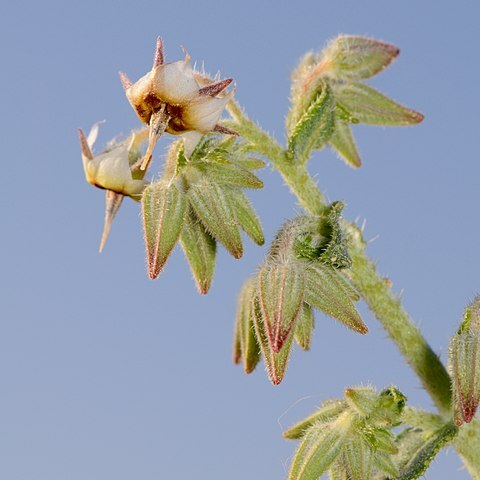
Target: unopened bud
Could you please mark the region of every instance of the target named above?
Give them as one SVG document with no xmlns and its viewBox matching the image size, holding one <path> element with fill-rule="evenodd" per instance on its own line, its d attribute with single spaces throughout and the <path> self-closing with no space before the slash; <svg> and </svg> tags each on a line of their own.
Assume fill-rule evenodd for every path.
<svg viewBox="0 0 480 480">
<path fill-rule="evenodd" d="M 449 352 L 449 369 L 452 379 L 452 397 L 455 423 L 459 427 L 463 422 L 470 423 L 473 419 L 480 401 L 480 296 L 477 296 L 473 302 L 466 309 L 464 319 L 458 331 L 451 341 Z"/>
</svg>

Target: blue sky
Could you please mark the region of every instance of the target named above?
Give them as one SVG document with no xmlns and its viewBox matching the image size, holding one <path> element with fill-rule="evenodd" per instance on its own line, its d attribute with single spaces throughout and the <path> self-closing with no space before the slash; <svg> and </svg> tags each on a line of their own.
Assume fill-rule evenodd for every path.
<svg viewBox="0 0 480 480">
<path fill-rule="evenodd" d="M 84 182 L 76 129 L 106 118 L 99 143 L 138 126 L 138 121 L 125 98 L 116 72 L 123 70 L 135 80 L 150 67 L 156 36 L 163 36 L 168 62 L 180 59 L 182 46 L 209 72 L 236 78 L 238 99 L 252 117 L 283 141 L 283 121 L 288 107 L 289 73 L 305 50 L 320 48 L 337 33 L 363 34 L 399 45 L 402 53 L 394 65 L 370 83 L 395 99 L 424 113 L 427 119 L 417 128 L 354 127 L 364 166 L 352 171 L 327 150 L 315 154 L 309 167 L 329 199 L 346 201 L 346 217 L 366 219 L 369 251 L 382 273 L 389 276 L 410 312 L 442 359 L 466 303 L 480 290 L 479 267 L 478 183 L 480 178 L 478 120 L 478 2 L 361 1 L 234 2 L 48 2 L 11 2 L 0 7 L 2 67 L 2 131 L 4 166 L 2 214 L 0 356 L 0 478 L 11 480 L 125 480 L 134 478 L 283 479 L 295 445 L 281 439 L 281 429 L 305 415 L 326 398 L 340 396 L 345 385 L 372 384 L 380 388 L 394 383 L 409 397 L 410 404 L 430 408 L 431 402 L 369 311 L 361 309 L 372 333 L 361 339 L 328 318 L 317 316 L 312 352 L 295 352 L 285 380 L 278 388 L 270 385 L 261 366 L 249 377 L 231 363 L 231 343 L 236 294 L 243 280 L 254 270 L 266 251 L 248 243 L 244 258 L 238 262 L 221 251 L 213 287 L 207 297 L 198 296 L 182 253 L 176 250 L 157 282 L 147 279 L 138 205 L 126 201 L 118 216 L 103 255 L 96 254 L 103 221 L 104 194 Z M 267 168 L 260 174 L 267 187 L 250 195 L 262 219 L 267 239 L 271 239 L 281 223 L 301 210 L 276 173 Z M 440 455 L 427 477 L 436 480 L 469 478 L 453 450 Z M 157 170 L 170 139 L 165 138 L 157 148 Z"/>
</svg>

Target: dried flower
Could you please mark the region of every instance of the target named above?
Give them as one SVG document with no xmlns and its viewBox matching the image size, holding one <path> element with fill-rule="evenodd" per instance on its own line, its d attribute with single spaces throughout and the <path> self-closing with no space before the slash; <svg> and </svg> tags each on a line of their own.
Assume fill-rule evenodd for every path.
<svg viewBox="0 0 480 480">
<path fill-rule="evenodd" d="M 140 147 L 147 137 L 147 129 L 132 133 L 127 139 L 121 142 L 111 142 L 105 150 L 97 156 L 92 153 L 92 149 L 98 135 L 99 123 L 95 123 L 86 137 L 80 128 L 79 133 L 83 165 L 87 182 L 99 188 L 106 190 L 106 207 L 104 228 L 99 250 L 102 251 L 109 233 L 113 220 L 125 196 L 129 196 L 138 202 L 147 183 L 143 178 L 145 173 L 135 168 L 135 164 L 141 156 Z"/>
<path fill-rule="evenodd" d="M 185 59 L 171 63 L 164 63 L 164 56 L 162 40 L 159 36 L 153 64 L 151 71 L 134 83 L 129 80 L 124 73 L 119 74 L 128 99 L 141 121 L 150 126 L 148 147 L 140 167 L 144 171 L 150 161 L 155 144 L 160 136 L 165 132 L 177 135 L 189 132 L 195 132 L 194 138 L 198 141 L 203 134 L 214 131 L 222 133 L 234 134 L 236 133 L 218 124 L 224 108 L 234 94 L 234 89 L 227 93 L 225 89 L 233 82 L 231 78 L 217 81 L 192 69 L 189 54 L 185 52 Z"/>
</svg>

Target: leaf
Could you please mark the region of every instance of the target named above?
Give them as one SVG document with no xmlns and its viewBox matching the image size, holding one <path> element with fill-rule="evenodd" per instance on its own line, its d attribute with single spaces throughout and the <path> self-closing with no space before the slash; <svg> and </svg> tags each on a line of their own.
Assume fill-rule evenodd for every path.
<svg viewBox="0 0 480 480">
<path fill-rule="evenodd" d="M 399 49 L 393 45 L 368 38 L 358 36 L 342 35 L 333 40 L 327 47 L 323 53 L 325 61 L 329 66 L 328 70 L 333 75 L 341 79 L 356 80 L 370 78 L 385 69 L 399 55 Z"/>
<path fill-rule="evenodd" d="M 311 343 L 311 339 L 314 327 L 314 317 L 312 309 L 307 303 L 303 302 L 302 306 L 297 319 L 295 328 L 294 337 L 297 343 L 303 350 L 308 351 L 310 348 Z"/>
<path fill-rule="evenodd" d="M 394 458 L 400 470 L 399 480 L 414 480 L 422 476 L 428 468 L 431 462 L 442 447 L 446 445 L 457 435 L 458 431 L 457 427 L 451 422 L 446 424 L 440 429 L 432 433 L 428 433 L 416 428 L 412 429 L 408 429 L 399 434 L 397 442 L 399 453 Z"/>
<path fill-rule="evenodd" d="M 334 420 L 348 408 L 347 403 L 343 400 L 327 400 L 312 414 L 308 417 L 302 420 L 283 432 L 283 437 L 289 439 L 300 439 L 305 435 L 309 428 L 316 424 L 327 422 Z"/>
<path fill-rule="evenodd" d="M 147 252 L 148 274 L 153 279 L 157 277 L 163 268 L 180 235 L 186 211 L 186 203 L 185 194 L 174 184 L 169 185 L 161 181 L 147 185 L 142 197 L 142 214 Z"/>
<path fill-rule="evenodd" d="M 304 287 L 304 282 L 303 277 L 297 270 L 294 264 L 288 263 L 283 264 L 268 264 L 262 267 L 259 273 L 258 278 L 259 297 L 262 315 L 269 344 L 274 353 L 278 353 L 282 348 L 287 339 L 294 332 L 295 323 L 303 303 Z"/>
<path fill-rule="evenodd" d="M 320 423 L 313 425 L 304 437 L 293 459 L 288 478 L 290 480 L 318 480 L 330 467 L 341 452 L 343 445 L 343 441 L 350 425 L 350 417 L 347 411 L 334 422 L 326 424 Z"/>
<path fill-rule="evenodd" d="M 345 446 L 345 454 L 347 469 L 349 473 L 349 478 L 352 480 L 370 480 L 374 459 L 374 452 L 368 443 L 358 435 L 355 435 Z"/>
<path fill-rule="evenodd" d="M 265 168 L 266 164 L 263 160 L 253 157 L 243 156 L 241 156 L 235 159 L 236 163 L 249 170 L 257 170 Z"/>
<path fill-rule="evenodd" d="M 334 130 L 334 101 L 332 92 L 330 86 L 324 82 L 321 91 L 310 105 L 295 127 L 289 139 L 288 150 L 295 162 L 305 163 L 308 159 L 312 150 L 322 148 L 330 138 Z"/>
<path fill-rule="evenodd" d="M 223 188 L 219 185 L 209 181 L 203 177 L 195 183 L 191 185 L 187 193 L 188 199 L 196 215 L 211 234 L 224 245 L 227 250 L 237 259 L 242 257 L 243 251 L 242 243 L 238 226 L 233 210 Z"/>
<path fill-rule="evenodd" d="M 329 141 L 330 145 L 345 162 L 350 166 L 354 168 L 357 168 L 361 166 L 361 160 L 349 125 L 345 122 L 337 119 L 335 123 L 335 129 Z"/>
<path fill-rule="evenodd" d="M 199 220 L 190 209 L 188 210 L 180 237 L 180 243 L 187 259 L 197 285 L 198 290 L 202 294 L 206 294 L 211 286 L 215 266 L 216 248 L 216 241 L 205 229 Z"/>
<path fill-rule="evenodd" d="M 277 353 L 271 348 L 269 342 L 266 332 L 265 325 L 258 297 L 255 297 L 253 301 L 253 306 L 254 322 L 256 338 L 261 350 L 267 369 L 267 373 L 270 380 L 274 385 L 280 384 L 284 377 L 288 362 L 292 345 L 293 337 L 293 333 L 291 333 L 284 343 L 282 349 Z"/>
<path fill-rule="evenodd" d="M 368 329 L 358 313 L 348 294 L 343 287 L 340 281 L 336 281 L 339 274 L 329 267 L 320 263 L 310 265 L 306 270 L 305 285 L 305 301 L 311 305 L 338 320 L 351 329 L 363 334 L 367 333 Z"/>
<path fill-rule="evenodd" d="M 361 83 L 350 82 L 346 83 L 336 84 L 334 88 L 334 93 L 336 101 L 360 122 L 372 125 L 399 126 L 404 126 L 417 124 L 423 120 L 424 116 L 417 112 L 401 105 L 395 102 L 374 89 Z"/>
<path fill-rule="evenodd" d="M 261 225 L 255 211 L 245 194 L 240 190 L 235 188 L 231 188 L 228 193 L 232 208 L 235 214 L 238 224 L 257 245 L 263 245 L 265 241 Z"/>
<path fill-rule="evenodd" d="M 242 166 L 231 162 L 220 163 L 216 162 L 201 162 L 194 166 L 204 173 L 206 177 L 214 181 L 214 182 L 246 188 L 258 189 L 263 188 L 263 182 L 258 177 Z"/>
<path fill-rule="evenodd" d="M 245 373 L 251 373 L 255 368 L 260 358 L 260 349 L 255 336 L 253 313 L 253 302 L 256 283 L 256 279 L 252 278 L 245 282 L 240 292 L 238 302 L 235 331 L 234 354 L 235 364 L 243 360 Z"/>
</svg>

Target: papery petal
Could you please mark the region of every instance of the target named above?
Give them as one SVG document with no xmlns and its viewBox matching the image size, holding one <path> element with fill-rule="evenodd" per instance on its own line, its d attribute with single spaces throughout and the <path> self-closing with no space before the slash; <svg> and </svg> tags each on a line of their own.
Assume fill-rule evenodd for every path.
<svg viewBox="0 0 480 480">
<path fill-rule="evenodd" d="M 157 96 L 163 99 L 165 103 L 180 104 L 190 100 L 197 94 L 199 87 L 193 75 L 193 70 L 189 61 L 184 60 L 158 66 L 153 72 L 154 73 L 152 85 Z"/>
</svg>

